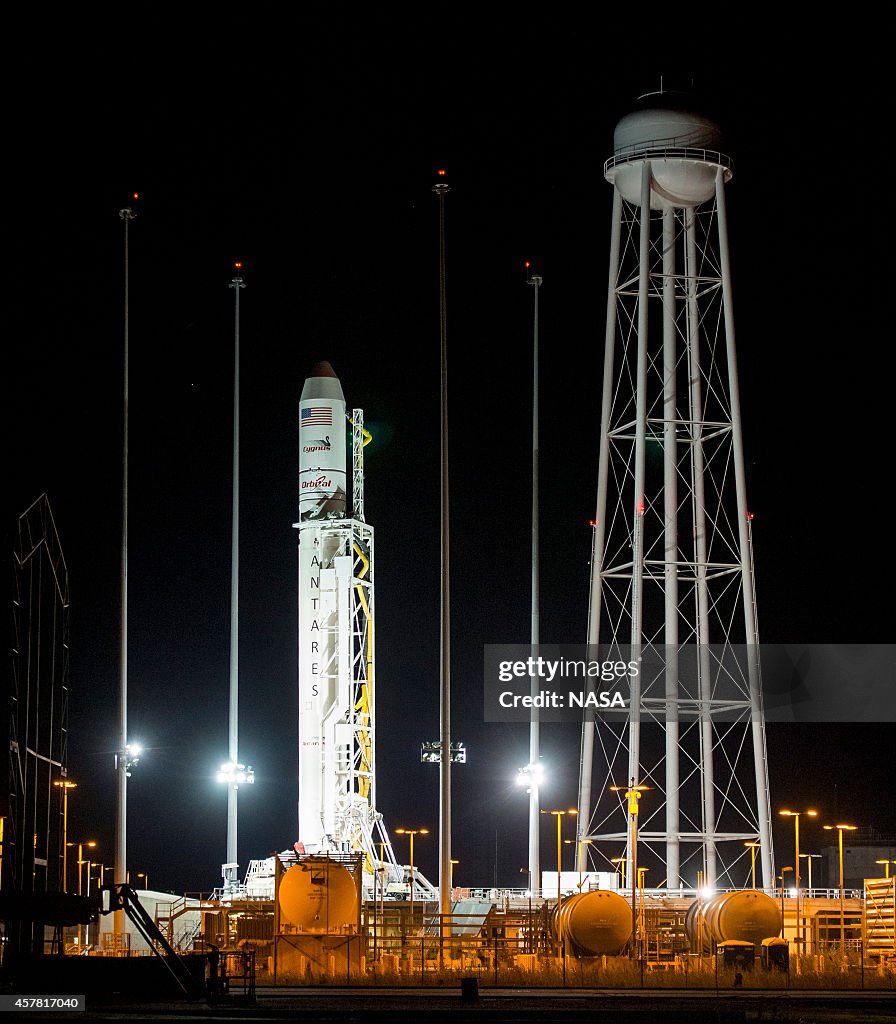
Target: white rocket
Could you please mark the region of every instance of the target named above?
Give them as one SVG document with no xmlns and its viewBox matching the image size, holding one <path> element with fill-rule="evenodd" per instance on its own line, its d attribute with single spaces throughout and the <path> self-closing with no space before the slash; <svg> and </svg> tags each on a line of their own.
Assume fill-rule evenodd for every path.
<svg viewBox="0 0 896 1024">
<path fill-rule="evenodd" d="M 299 794 L 298 805 L 298 842 L 307 854 L 365 852 L 365 875 L 371 880 L 379 859 L 377 846 L 386 843 L 389 876 L 398 872 L 375 803 L 374 745 L 374 617 L 373 528 L 363 521 L 363 414 L 358 408 L 352 411 L 353 510 L 347 510 L 347 416 L 342 388 L 329 363 L 316 364 L 302 391 L 299 414 L 299 506 L 298 655 Z"/>
<path fill-rule="evenodd" d="M 345 401 L 340 382 L 327 361 L 316 365 L 303 387 L 300 403 L 299 520 L 344 517 L 346 512 L 346 420 Z"/>
</svg>

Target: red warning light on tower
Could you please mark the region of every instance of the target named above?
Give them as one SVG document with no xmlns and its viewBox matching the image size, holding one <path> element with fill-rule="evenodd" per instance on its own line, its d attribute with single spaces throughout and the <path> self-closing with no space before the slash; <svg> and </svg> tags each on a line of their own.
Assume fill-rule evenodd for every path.
<svg viewBox="0 0 896 1024">
<path fill-rule="evenodd" d="M 431 191 L 439 197 L 440 201 L 451 191 L 451 187 L 447 181 L 447 171 L 443 168 L 439 168 L 436 173 L 436 180 L 431 187 Z"/>
<path fill-rule="evenodd" d="M 542 284 L 542 278 L 535 268 L 532 261 L 526 259 L 523 264 L 526 275 L 527 284 L 536 286 L 536 288 Z"/>
</svg>

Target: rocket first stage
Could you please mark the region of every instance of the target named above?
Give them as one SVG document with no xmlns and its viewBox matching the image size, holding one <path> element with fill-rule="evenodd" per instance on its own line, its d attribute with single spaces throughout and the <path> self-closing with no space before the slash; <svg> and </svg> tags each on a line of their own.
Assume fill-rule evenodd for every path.
<svg viewBox="0 0 896 1024">
<path fill-rule="evenodd" d="M 363 428 L 363 411 L 352 411 L 352 505 L 349 513 L 347 493 L 347 421 L 345 401 L 340 382 L 328 362 L 316 364 L 302 389 L 299 414 L 299 522 L 294 524 L 298 531 L 298 706 L 299 750 L 298 849 L 310 854 L 363 852 L 365 882 L 372 882 L 374 869 L 385 868 L 391 882 L 402 877 L 375 805 L 374 614 L 374 533 L 363 516 L 363 443 L 371 437 Z"/>
</svg>

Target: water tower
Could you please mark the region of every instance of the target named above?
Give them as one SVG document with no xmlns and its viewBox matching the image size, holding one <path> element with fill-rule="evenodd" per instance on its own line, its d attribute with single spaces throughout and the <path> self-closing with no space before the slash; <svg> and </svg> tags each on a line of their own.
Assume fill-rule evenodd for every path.
<svg viewBox="0 0 896 1024">
<path fill-rule="evenodd" d="M 626 722 L 611 723 L 588 714 L 583 726 L 578 840 L 591 840 L 591 853 L 625 854 L 631 885 L 635 841 L 624 796 L 609 787 L 645 786 L 636 834 L 641 860 L 646 846 L 665 867 L 664 887 L 671 891 L 695 885 L 699 870 L 707 887 L 749 885 L 751 858 L 745 842 L 759 842 L 762 887 L 774 885 L 765 738 L 757 648 L 758 641 L 750 514 L 747 498 L 737 372 L 725 187 L 733 172 L 715 121 L 694 109 L 694 98 L 663 92 L 643 96 L 615 127 L 613 155 L 605 162 L 604 176 L 614 189 L 605 342 L 596 517 L 594 522 L 588 641 L 610 656 L 641 657 L 646 670 L 629 680 L 631 700 Z M 663 882 L 654 866 L 650 885 Z"/>
</svg>

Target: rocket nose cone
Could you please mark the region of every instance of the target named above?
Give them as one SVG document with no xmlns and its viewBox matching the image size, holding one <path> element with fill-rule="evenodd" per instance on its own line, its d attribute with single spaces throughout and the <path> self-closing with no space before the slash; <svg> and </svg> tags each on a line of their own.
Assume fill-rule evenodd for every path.
<svg viewBox="0 0 896 1024">
<path fill-rule="evenodd" d="M 301 401 L 327 399 L 345 402 L 340 382 L 328 361 L 321 361 L 314 365 L 309 376 L 305 380 L 301 395 Z"/>
<path fill-rule="evenodd" d="M 338 379 L 331 365 L 328 361 L 320 361 L 314 365 L 309 376 L 313 378 L 329 378 Z"/>
</svg>

